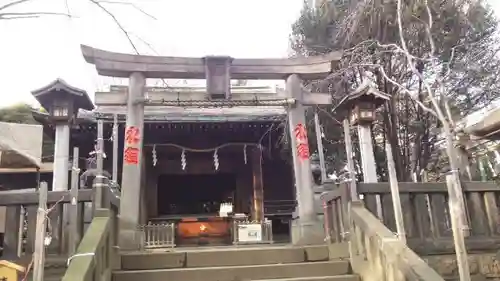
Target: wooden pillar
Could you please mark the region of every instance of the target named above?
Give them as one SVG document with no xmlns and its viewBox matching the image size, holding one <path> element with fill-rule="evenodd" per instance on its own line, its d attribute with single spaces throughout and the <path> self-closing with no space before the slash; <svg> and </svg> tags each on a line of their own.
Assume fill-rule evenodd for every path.
<svg viewBox="0 0 500 281">
<path fill-rule="evenodd" d="M 363 179 L 365 183 L 374 183 L 378 182 L 378 179 L 376 169 L 376 164 L 374 154 L 374 150 L 372 141 L 372 137 L 371 124 L 362 123 L 357 125 L 362 167 L 363 175 Z M 379 219 L 383 219 L 382 204 L 380 195 L 376 195 L 376 214 Z"/>
<path fill-rule="evenodd" d="M 136 229 L 139 223 L 140 210 L 141 184 L 141 167 L 143 144 L 144 112 L 144 105 L 142 101 L 144 97 L 144 90 L 146 82 L 145 76 L 142 73 L 136 72 L 130 75 L 129 82 L 127 106 L 127 116 L 124 140 L 123 167 L 122 172 L 122 185 L 120 207 L 120 246 L 121 250 L 134 249 L 138 246 L 135 240 L 135 235 Z"/>
<path fill-rule="evenodd" d="M 252 165 L 252 172 L 253 194 L 253 210 L 252 219 L 255 221 L 263 221 L 264 217 L 264 203 L 263 205 L 264 197 L 263 183 L 262 160 L 262 152 L 260 148 L 256 148 L 252 150 L 252 157 L 251 161 Z"/>
<path fill-rule="evenodd" d="M 27 231 L 26 238 L 25 253 L 26 255 L 30 255 L 34 253 L 35 240 L 36 232 L 36 224 L 37 210 L 37 206 L 35 205 L 29 205 L 26 207 L 27 219 Z"/>
<path fill-rule="evenodd" d="M 105 192 L 103 189 L 104 178 L 103 171 L 104 142 L 104 132 L 103 120 L 97 120 L 97 142 L 95 150 L 96 158 L 96 167 L 97 173 L 94 182 L 93 186 L 95 194 L 94 205 L 94 210 L 102 208 L 103 200 L 103 192 Z"/>
<path fill-rule="evenodd" d="M 21 223 L 25 219 L 21 218 L 22 206 L 6 206 L 5 223 L 5 228 L 3 246 L 3 253 L 2 257 L 5 259 L 16 259 L 21 255 L 18 251 L 20 242 L 21 242 L 22 231 L 20 231 Z"/>
<path fill-rule="evenodd" d="M 357 128 L 358 132 L 359 141 L 362 166 L 364 182 L 367 183 L 373 183 L 378 182 L 378 179 L 376 171 L 376 165 L 374 156 L 374 152 L 372 140 L 372 133 L 370 124 L 358 124 Z"/>
<path fill-rule="evenodd" d="M 148 218 L 157 217 L 158 215 L 158 178 L 159 176 L 156 169 L 154 168 L 146 169 L 145 173 L 146 181 L 146 185 L 145 194 L 147 202 L 146 206 L 147 210 Z"/>
<path fill-rule="evenodd" d="M 387 169 L 388 170 L 390 185 L 392 202 L 393 204 L 394 214 L 397 232 L 398 237 L 400 241 L 406 244 L 406 237 L 402 209 L 398 181 L 395 167 L 395 163 L 393 158 L 392 149 L 391 145 L 387 141 L 385 145 L 386 149 Z"/>
<path fill-rule="evenodd" d="M 45 241 L 47 222 L 46 216 L 47 208 L 47 200 L 48 190 L 47 183 L 43 182 L 40 186 L 39 191 L 39 203 L 37 211 L 36 226 L 35 250 L 33 257 L 33 281 L 44 281 L 45 254 Z"/>
<path fill-rule="evenodd" d="M 476 161 L 478 162 L 478 168 L 480 173 L 481 179 L 481 181 L 487 181 L 488 178 L 486 172 L 484 165 L 484 159 L 482 157 L 478 157 Z"/>
<path fill-rule="evenodd" d="M 317 146 L 320 163 L 321 175 L 321 182 L 322 184 L 326 182 L 327 180 L 326 164 L 323 145 L 321 128 L 318 114 L 316 111 L 314 115 L 315 125 L 315 130 L 317 142 Z"/>
<path fill-rule="evenodd" d="M 118 116 L 116 113 L 114 116 L 112 134 L 113 141 L 112 166 L 112 180 L 117 183 L 118 183 L 118 136 Z"/>
<path fill-rule="evenodd" d="M 141 164 L 141 175 L 140 191 L 141 189 L 140 196 L 140 200 L 139 215 L 140 213 L 139 222 L 141 224 L 146 224 L 148 219 L 148 209 L 147 205 L 148 203 L 148 199 L 146 195 L 147 181 L 147 176 L 148 176 L 146 164 L 146 158 L 144 154 L 142 158 L 143 160 Z"/>
<path fill-rule="evenodd" d="M 81 226 L 81 220 L 80 205 L 78 202 L 78 194 L 79 188 L 78 184 L 79 180 L 79 148 L 74 146 L 73 153 L 73 164 L 71 176 L 71 201 L 67 209 L 68 211 L 68 223 L 69 221 L 68 230 L 67 249 L 68 257 L 75 254 L 79 243 L 81 238 L 82 231 Z"/>
<path fill-rule="evenodd" d="M 359 196 L 357 190 L 357 185 L 356 172 L 354 166 L 354 158 L 352 144 L 350 125 L 348 119 L 344 119 L 343 124 L 345 144 L 347 163 L 350 181 L 350 192 L 351 200 L 355 201 L 359 201 Z"/>
</svg>

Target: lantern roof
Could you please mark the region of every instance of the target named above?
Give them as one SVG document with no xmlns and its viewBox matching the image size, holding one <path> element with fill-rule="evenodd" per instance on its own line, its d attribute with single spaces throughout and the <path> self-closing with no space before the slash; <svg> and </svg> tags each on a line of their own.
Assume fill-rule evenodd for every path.
<svg viewBox="0 0 500 281">
<path fill-rule="evenodd" d="M 62 79 L 58 78 L 49 84 L 41 88 L 32 91 L 33 96 L 46 110 L 50 107 L 55 100 L 60 99 L 64 97 L 69 97 L 73 101 L 76 108 L 82 108 L 80 109 L 90 110 L 94 109 L 94 105 L 91 100 L 86 91 L 72 86 L 70 85 Z"/>
<path fill-rule="evenodd" d="M 380 91 L 374 87 L 369 79 L 365 79 L 354 91 L 350 93 L 341 100 L 337 107 L 337 108 L 345 110 L 352 110 L 353 106 L 361 102 L 365 102 L 376 105 L 374 107 L 378 107 L 390 99 L 389 95 L 385 93 Z"/>
</svg>

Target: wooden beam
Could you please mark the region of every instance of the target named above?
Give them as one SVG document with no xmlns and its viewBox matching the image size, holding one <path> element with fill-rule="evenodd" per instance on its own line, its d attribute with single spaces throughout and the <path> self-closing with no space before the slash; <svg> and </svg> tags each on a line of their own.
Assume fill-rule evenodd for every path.
<svg viewBox="0 0 500 281">
<path fill-rule="evenodd" d="M 205 89 L 190 88 L 169 89 L 171 88 L 155 88 L 149 87 L 145 89 L 146 94 L 145 95 L 149 100 L 156 101 L 182 101 L 207 100 L 208 95 Z M 241 101 L 266 100 L 274 100 L 282 96 L 281 90 L 273 91 L 258 89 L 239 90 L 235 89 L 231 91 L 231 100 Z M 127 104 L 127 99 L 128 87 L 121 87 L 108 92 L 99 92 L 95 93 L 95 102 L 97 106 L 123 106 Z"/>
<path fill-rule="evenodd" d="M 32 190 L 20 190 L 0 191 L 0 206 L 28 205 L 34 205 L 38 204 L 39 196 L 39 192 Z M 71 196 L 70 191 L 49 191 L 47 197 L 47 204 L 54 204 L 58 202 L 62 204 L 71 202 Z M 84 189 L 79 191 L 79 202 L 88 202 L 92 201 L 93 190 L 88 189 Z"/>
<path fill-rule="evenodd" d="M 143 73 L 146 78 L 199 79 L 205 79 L 205 63 L 203 58 L 153 56 L 135 55 L 111 52 L 82 45 L 81 47 L 82 53 L 86 61 L 95 65 L 97 70 L 98 74 L 105 76 L 120 77 L 129 77 L 131 73 L 138 72 Z M 341 52 L 334 52 L 320 56 L 297 58 L 263 59 L 233 59 L 230 68 L 231 79 L 253 80 L 254 79 L 285 79 L 291 74 L 297 74 L 303 79 L 323 79 L 330 74 L 333 68 L 331 64 L 340 61 L 342 54 Z"/>
<path fill-rule="evenodd" d="M 399 187 L 400 193 L 418 193 L 422 194 L 427 193 L 447 193 L 446 183 L 420 183 L 404 182 L 400 182 Z M 463 188 L 464 192 L 497 192 L 499 191 L 498 187 L 495 182 L 463 182 Z M 358 183 L 358 192 L 361 194 L 375 194 L 390 193 L 390 183 Z"/>
</svg>

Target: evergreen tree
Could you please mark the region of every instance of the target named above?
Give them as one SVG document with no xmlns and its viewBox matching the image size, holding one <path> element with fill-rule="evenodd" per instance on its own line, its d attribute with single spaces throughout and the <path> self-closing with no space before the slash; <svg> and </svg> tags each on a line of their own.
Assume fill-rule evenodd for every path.
<svg viewBox="0 0 500 281">
<path fill-rule="evenodd" d="M 386 174 L 384 146 L 386 139 L 391 143 L 399 181 L 410 181 L 415 174 L 418 178 L 422 171 L 427 171 L 436 178 L 443 169 L 443 158 L 437 146 L 440 139 L 441 125 L 437 118 L 419 107 L 416 100 L 425 105 L 429 104 L 421 79 L 409 70 L 406 59 L 399 54 L 400 36 L 396 10 L 396 1 L 378 0 L 365 1 L 359 0 L 332 0 L 315 10 L 305 6 L 300 16 L 292 27 L 291 45 L 298 56 L 308 56 L 321 54 L 336 50 L 344 50 L 344 56 L 334 75 L 323 81 L 309 81 L 314 85 L 330 90 L 335 103 L 356 87 L 367 72 L 372 74 L 379 90 L 388 94 L 393 98 L 379 113 L 379 121 L 373 125 L 376 162 L 379 175 L 384 178 Z M 405 0 L 402 6 L 402 18 L 403 34 L 411 54 L 418 58 L 416 68 L 423 77 L 433 77 L 443 73 L 445 89 L 439 97 L 442 106 L 448 103 L 455 122 L 472 111 L 482 108 L 499 97 L 500 83 L 499 72 L 500 60 L 497 54 L 500 45 L 497 37 L 498 23 L 491 8 L 482 1 L 466 1 L 444 0 L 435 1 Z M 328 112 L 332 107 L 322 109 L 329 114 L 320 114 L 326 137 L 325 147 L 328 157 L 337 171 L 345 164 L 343 137 L 335 113 Z M 412 97 L 387 80 L 387 76 L 411 91 Z M 428 17 L 426 1 L 431 12 L 432 20 Z M 433 46 L 427 38 L 430 33 L 433 39 Z M 359 152 L 355 151 L 356 158 L 359 164 Z M 431 85 L 438 92 L 438 85 Z M 430 52 L 436 57 L 429 57 Z"/>
</svg>

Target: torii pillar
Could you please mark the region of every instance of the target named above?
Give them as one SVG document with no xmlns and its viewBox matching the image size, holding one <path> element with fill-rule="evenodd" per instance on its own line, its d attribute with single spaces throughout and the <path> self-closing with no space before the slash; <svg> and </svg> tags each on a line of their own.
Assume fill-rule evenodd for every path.
<svg viewBox="0 0 500 281">
<path fill-rule="evenodd" d="M 297 206 L 292 223 L 291 232 L 292 244 L 297 245 L 309 245 L 320 244 L 324 242 L 325 234 L 323 227 L 316 211 L 313 185 L 313 181 L 307 132 L 305 115 L 306 105 L 327 104 L 331 103 L 331 96 L 328 94 L 314 94 L 304 92 L 301 78 L 296 74 L 292 74 L 287 78 L 286 85 L 286 90 L 287 98 L 295 99 L 296 103 L 289 108 L 288 113 L 288 119 L 293 161 Z"/>
<path fill-rule="evenodd" d="M 144 127 L 144 105 L 143 101 L 145 92 L 146 79 L 143 73 L 137 72 L 133 72 L 129 78 L 129 83 L 127 103 L 126 125 L 124 137 L 123 165 L 121 186 L 122 186 L 120 205 L 120 228 L 119 242 L 120 248 L 124 250 L 137 248 L 138 244 L 136 236 L 140 218 L 140 214 L 142 167 L 143 139 L 144 135 L 143 131 Z"/>
</svg>

